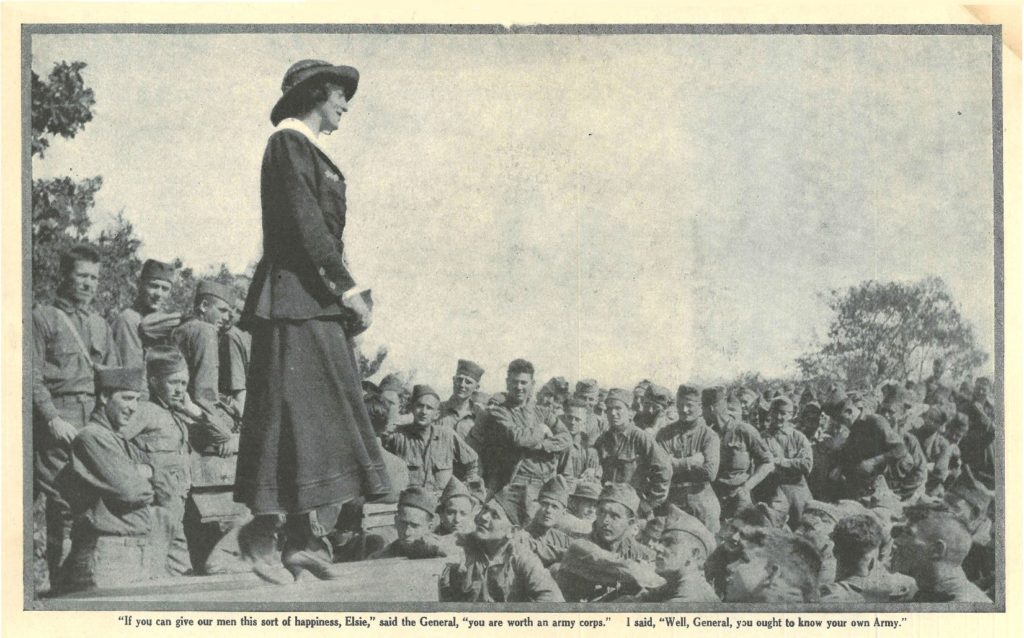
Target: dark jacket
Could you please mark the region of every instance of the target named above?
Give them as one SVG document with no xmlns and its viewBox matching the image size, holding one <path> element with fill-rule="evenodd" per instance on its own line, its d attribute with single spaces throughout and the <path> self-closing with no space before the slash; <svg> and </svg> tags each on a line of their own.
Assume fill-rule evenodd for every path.
<svg viewBox="0 0 1024 638">
<path fill-rule="evenodd" d="M 307 319 L 345 314 L 340 303 L 341 295 L 356 286 L 344 258 L 343 233 L 346 221 L 346 184 L 341 172 L 327 156 L 299 131 L 282 128 L 271 135 L 263 158 L 261 189 L 263 240 L 263 255 L 255 270 L 242 315 L 243 323 L 249 324 L 255 316 L 264 319 Z"/>
</svg>

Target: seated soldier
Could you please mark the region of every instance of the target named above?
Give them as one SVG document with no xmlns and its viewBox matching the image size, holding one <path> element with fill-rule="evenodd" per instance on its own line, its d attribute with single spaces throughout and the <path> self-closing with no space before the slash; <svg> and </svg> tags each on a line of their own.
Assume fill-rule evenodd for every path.
<svg viewBox="0 0 1024 638">
<path fill-rule="evenodd" d="M 381 438 L 383 448 L 405 460 L 408 465 L 410 484 L 423 487 L 435 495 L 440 494 L 453 475 L 466 483 L 478 478 L 478 455 L 453 428 L 440 425 L 436 421 L 440 397 L 431 387 L 424 385 L 415 385 L 410 403 L 413 411 L 413 423 L 401 427 Z"/>
<path fill-rule="evenodd" d="M 726 580 L 725 602 L 750 602 L 773 603 L 816 602 L 819 597 L 818 574 L 820 570 L 820 555 L 808 541 L 786 530 L 778 529 L 758 529 L 744 534 L 741 540 L 743 549 L 739 557 L 727 567 L 729 574 Z"/>
<path fill-rule="evenodd" d="M 967 557 L 963 564 L 964 570 L 969 579 L 985 591 L 991 592 L 995 578 L 995 549 L 993 523 L 988 513 L 993 501 L 993 493 L 980 482 L 976 480 L 970 468 L 965 466 L 959 477 L 951 484 L 944 497 L 945 502 L 967 525 L 968 530 L 972 536 L 972 545 Z"/>
<path fill-rule="evenodd" d="M 708 558 L 705 564 L 705 574 L 707 579 L 714 587 L 719 598 L 724 597 L 726 581 L 728 574 L 728 565 L 738 559 L 742 552 L 741 540 L 744 534 L 760 529 L 775 527 L 769 506 L 763 503 L 750 505 L 739 510 L 733 518 L 726 520 L 716 537 L 717 545 Z"/>
<path fill-rule="evenodd" d="M 377 559 L 401 557 L 412 558 L 433 558 L 447 555 L 441 541 L 433 531 L 435 514 L 437 503 L 431 493 L 421 486 L 414 485 L 404 489 L 399 498 L 398 507 L 395 517 L 395 528 L 398 538 L 381 551 L 370 558 Z"/>
<path fill-rule="evenodd" d="M 968 579 L 961 566 L 971 547 L 971 535 L 965 523 L 951 510 L 943 506 L 914 505 L 906 509 L 907 524 L 894 527 L 892 533 L 894 544 L 892 563 L 894 570 L 912 577 L 916 580 L 919 590 L 913 602 L 974 602 L 991 603 L 989 597 Z"/>
<path fill-rule="evenodd" d="M 913 579 L 901 574 L 892 574 L 885 567 L 880 556 L 881 549 L 885 542 L 885 533 L 876 516 L 866 512 L 843 517 L 835 526 L 831 534 L 836 562 L 836 575 L 835 582 L 823 585 L 821 602 L 908 602 L 916 594 L 917 586 Z"/>
<path fill-rule="evenodd" d="M 574 538 L 586 538 L 591 533 L 593 522 L 596 517 L 599 497 L 602 489 L 600 483 L 588 481 L 581 481 L 576 484 L 575 491 L 569 496 L 568 509 L 557 526 Z"/>
<path fill-rule="evenodd" d="M 659 540 L 654 544 L 656 554 L 655 571 L 666 580 L 666 584 L 658 588 L 645 591 L 635 598 L 635 602 L 720 602 L 719 598 L 705 578 L 704 567 L 706 560 L 715 547 L 715 538 L 699 520 L 670 504 Z"/>
<path fill-rule="evenodd" d="M 574 483 L 581 480 L 588 481 L 594 481 L 599 480 L 602 472 L 597 450 L 593 449 L 594 441 L 588 441 L 583 429 L 589 410 L 587 404 L 579 399 L 572 399 L 565 403 L 563 414 L 559 417 L 572 438 L 572 443 L 559 460 L 557 469 L 558 473 L 565 476 Z"/>
<path fill-rule="evenodd" d="M 823 587 L 833 582 L 836 576 L 836 558 L 833 553 L 833 543 L 831 537 L 832 532 L 837 522 L 842 516 L 840 509 L 832 504 L 811 500 L 806 506 L 795 531 L 798 535 L 808 540 L 818 551 L 821 557 L 822 565 L 819 575 L 819 585 Z"/>
<path fill-rule="evenodd" d="M 460 481 L 456 478 L 452 477 L 439 499 L 437 523 L 435 530 L 441 548 L 445 555 L 454 557 L 462 555 L 461 544 L 465 536 L 471 533 L 475 528 L 474 520 L 480 504 L 480 499 L 476 496 Z"/>
<path fill-rule="evenodd" d="M 463 545 L 465 556 L 461 562 L 448 564 L 439 580 L 439 601 L 444 602 L 563 602 L 563 597 L 557 585 L 540 561 L 518 537 L 517 528 L 526 522 L 525 504 L 522 499 L 523 487 L 511 486 L 496 494 L 483 505 L 476 517 L 474 532 L 465 537 Z"/>
<path fill-rule="evenodd" d="M 928 462 L 917 437 L 914 433 L 909 413 L 909 409 L 915 406 L 916 398 L 910 390 L 896 387 L 887 393 L 877 411 L 878 415 L 888 420 L 902 438 L 906 451 L 902 457 L 888 464 L 883 473 L 888 486 L 900 499 L 904 503 L 914 503 L 924 494 L 928 473 Z"/>
<path fill-rule="evenodd" d="M 558 524 L 565 514 L 569 496 L 568 481 L 560 475 L 550 480 L 541 487 L 538 500 L 539 506 L 525 530 L 528 534 L 527 544 L 541 560 L 546 568 L 560 561 L 573 538 L 558 528 Z"/>
<path fill-rule="evenodd" d="M 125 440 L 122 432 L 132 421 L 144 383 L 142 369 L 111 368 L 96 370 L 97 405 L 88 422 L 72 443 L 70 461 L 59 476 L 57 486 L 73 509 L 72 548 L 54 582 L 54 590 L 64 592 L 97 587 L 121 586 L 150 578 L 153 574 L 152 557 L 147 548 L 152 523 L 153 488 L 150 480 L 153 475 L 152 467 L 146 464 L 144 457 Z"/>
<path fill-rule="evenodd" d="M 602 600 L 635 593 L 650 584 L 650 566 L 654 558 L 654 552 L 634 539 L 637 511 L 641 501 L 633 488 L 626 484 L 614 483 L 606 486 L 601 493 L 597 515 L 589 538 L 574 541 L 565 554 L 556 578 L 566 600 L 577 602 Z M 646 573 L 642 568 L 642 562 L 647 565 Z M 663 584 L 659 578 L 655 586 Z"/>
<path fill-rule="evenodd" d="M 941 433 L 946 421 L 946 414 L 942 408 L 932 405 L 922 416 L 922 424 L 914 433 L 918 440 L 923 453 L 927 462 L 927 477 L 925 485 L 925 493 L 930 497 L 941 498 L 944 492 L 944 485 L 950 474 L 954 447 Z"/>
</svg>

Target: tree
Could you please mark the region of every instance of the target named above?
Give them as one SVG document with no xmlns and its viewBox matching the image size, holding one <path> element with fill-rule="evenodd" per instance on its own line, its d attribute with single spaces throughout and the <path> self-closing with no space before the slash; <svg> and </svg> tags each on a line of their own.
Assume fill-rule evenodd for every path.
<svg viewBox="0 0 1024 638">
<path fill-rule="evenodd" d="M 835 314 L 829 327 L 827 343 L 817 351 L 798 358 L 797 365 L 805 378 L 830 378 L 844 381 L 848 387 L 874 386 L 886 379 L 901 380 L 926 376 L 933 358 L 944 358 L 951 373 L 958 376 L 972 371 L 987 360 L 988 355 L 978 348 L 972 327 L 962 316 L 944 281 L 936 276 L 912 283 L 867 281 L 843 291 L 831 290 L 827 302 Z"/>
<path fill-rule="evenodd" d="M 42 81 L 34 71 L 31 75 L 32 91 L 31 121 L 32 127 L 32 155 L 43 157 L 50 143 L 48 138 L 59 135 L 70 140 L 92 119 L 92 108 L 95 103 L 93 91 L 85 86 L 81 72 L 87 65 L 82 62 L 69 63 L 62 61 L 54 66 L 48 77 L 48 81 Z"/>
<path fill-rule="evenodd" d="M 130 306 L 134 303 L 137 292 L 137 282 L 142 263 L 138 255 L 142 242 L 135 234 L 134 228 L 121 211 L 117 216 L 112 227 L 104 230 L 100 233 L 98 244 L 102 257 L 100 282 L 95 303 L 98 313 L 111 318 L 119 309 Z"/>
</svg>

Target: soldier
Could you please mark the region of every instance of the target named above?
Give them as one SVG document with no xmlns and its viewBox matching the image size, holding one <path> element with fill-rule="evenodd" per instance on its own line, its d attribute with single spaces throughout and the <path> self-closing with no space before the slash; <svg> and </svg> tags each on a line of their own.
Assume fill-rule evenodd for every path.
<svg viewBox="0 0 1024 638">
<path fill-rule="evenodd" d="M 747 534 L 743 540 L 744 550 L 740 558 L 729 565 L 724 602 L 751 602 L 774 603 L 815 602 L 819 599 L 818 575 L 820 568 L 820 557 L 812 545 L 806 540 L 787 531 L 776 529 L 760 529 Z"/>
<path fill-rule="evenodd" d="M 471 533 L 475 527 L 474 518 L 479 506 L 478 500 L 458 478 L 452 477 L 442 493 L 438 509 L 439 518 L 436 533 L 441 536 L 447 536 Z"/>
<path fill-rule="evenodd" d="M 761 486 L 762 500 L 769 503 L 778 512 L 780 521 L 788 520 L 791 527 L 795 527 L 799 523 L 805 504 L 813 498 L 807 484 L 806 478 L 812 469 L 813 459 L 812 447 L 807 437 L 793 427 L 792 419 L 794 411 L 792 401 L 787 397 L 781 396 L 774 399 L 772 403 L 771 420 L 765 435 L 765 440 L 772 458 L 774 469 L 769 477 Z"/>
<path fill-rule="evenodd" d="M 832 480 L 843 481 L 844 496 L 857 500 L 870 496 L 878 487 L 878 482 L 887 466 L 906 456 L 907 450 L 902 438 L 882 416 L 866 413 L 853 397 L 847 397 L 837 408 L 836 419 L 849 429 L 848 437 L 837 455 L 839 463 L 831 476 Z"/>
<path fill-rule="evenodd" d="M 447 565 L 439 580 L 439 600 L 443 602 L 563 602 L 563 597 L 557 585 L 539 560 L 517 536 L 516 529 L 526 521 L 525 505 L 519 496 L 509 496 L 509 489 L 497 493 L 483 505 L 476 517 L 476 530 L 466 538 L 464 543 L 465 557 L 463 561 Z"/>
<path fill-rule="evenodd" d="M 571 536 L 558 527 L 565 515 L 569 497 L 569 484 L 565 477 L 559 475 L 550 480 L 541 488 L 538 500 L 539 506 L 532 519 L 525 529 L 529 536 L 527 544 L 541 560 L 546 568 L 554 564 L 560 562 L 566 550 L 573 540 Z"/>
<path fill-rule="evenodd" d="M 560 419 L 572 437 L 572 444 L 563 454 L 559 462 L 558 469 L 559 474 L 565 476 L 574 484 L 578 481 L 598 481 L 602 472 L 597 450 L 592 447 L 592 442 L 587 441 L 583 429 L 589 410 L 586 404 L 580 399 L 571 399 L 566 404 Z"/>
<path fill-rule="evenodd" d="M 557 416 L 561 416 L 565 403 L 569 398 L 569 382 L 563 377 L 557 376 L 552 378 L 538 391 L 537 400 L 539 406 L 550 410 Z"/>
<path fill-rule="evenodd" d="M 453 388 L 451 397 L 441 404 L 439 421 L 441 425 L 451 427 L 462 439 L 466 438 L 479 417 L 481 409 L 472 399 L 479 386 L 480 381 L 484 373 L 484 369 L 474 362 L 461 359 L 457 363 L 457 368 L 452 380 Z"/>
<path fill-rule="evenodd" d="M 835 505 L 819 501 L 811 500 L 806 504 L 800 520 L 794 532 L 810 541 L 819 552 L 822 562 L 821 571 L 819 575 L 819 584 L 823 587 L 835 581 L 836 571 L 836 558 L 833 554 L 833 543 L 831 537 L 832 532 L 836 524 L 843 515 L 842 509 Z"/>
<path fill-rule="evenodd" d="M 563 425 L 548 411 L 538 408 L 532 398 L 534 383 L 534 366 L 529 362 L 518 358 L 509 364 L 506 381 L 507 393 L 503 404 L 489 410 L 471 431 L 471 438 L 480 454 L 486 486 L 493 494 L 507 485 L 528 485 L 534 495 L 543 483 L 555 476 L 559 457 L 572 445 L 572 437 Z"/>
<path fill-rule="evenodd" d="M 915 398 L 907 389 L 896 387 L 888 394 L 879 407 L 877 413 L 888 420 L 901 435 L 907 454 L 886 466 L 883 474 L 889 487 L 904 503 L 913 502 L 924 494 L 928 471 L 927 459 L 914 432 L 915 428 L 910 425 L 908 409 L 915 405 Z"/>
<path fill-rule="evenodd" d="M 596 380 L 592 379 L 582 379 L 575 385 L 574 398 L 584 401 L 588 407 L 587 419 L 583 427 L 583 431 L 590 446 L 594 446 L 598 438 L 607 427 L 607 422 L 599 412 L 601 400 L 601 390 Z"/>
<path fill-rule="evenodd" d="M 653 436 L 665 426 L 675 420 L 677 416 L 673 409 L 674 398 L 670 390 L 650 382 L 646 387 L 645 391 L 640 400 L 642 411 L 635 416 L 635 425 L 642 430 L 648 431 Z"/>
<path fill-rule="evenodd" d="M 742 539 L 749 533 L 755 530 L 774 526 L 770 508 L 764 502 L 747 506 L 738 510 L 733 518 L 724 520 L 721 528 L 716 536 L 718 542 L 716 547 L 709 556 L 705 564 L 705 574 L 708 582 L 712 584 L 718 596 L 724 598 L 729 565 L 740 558 L 743 550 Z"/>
<path fill-rule="evenodd" d="M 975 476 L 990 489 L 994 489 L 995 479 L 995 410 L 992 400 L 992 383 L 987 377 L 980 377 L 976 380 L 972 400 L 965 407 L 964 412 L 968 418 L 969 428 L 967 433 L 959 444 L 963 463 L 971 468 Z"/>
<path fill-rule="evenodd" d="M 945 484 L 950 475 L 952 461 L 955 447 L 940 433 L 946 421 L 946 415 L 942 408 L 932 405 L 923 415 L 923 425 L 913 432 L 919 442 L 923 453 L 927 461 L 928 474 L 925 486 L 926 494 L 933 497 L 942 497 Z"/>
<path fill-rule="evenodd" d="M 662 429 L 657 436 L 657 441 L 670 456 L 672 467 L 672 482 L 669 494 L 669 501 L 684 511 L 696 517 L 714 534 L 719 530 L 720 504 L 711 486 L 718 474 L 720 454 L 720 441 L 718 435 L 704 423 L 701 417 L 701 389 L 692 386 L 682 385 L 677 390 L 677 403 L 680 419 Z"/>
<path fill-rule="evenodd" d="M 600 483 L 589 481 L 580 481 L 576 484 L 575 491 L 569 496 L 568 509 L 558 527 L 574 538 L 588 537 L 592 530 L 593 522 L 596 517 L 599 497 L 602 489 Z"/>
<path fill-rule="evenodd" d="M 152 469 L 124 438 L 122 432 L 130 426 L 145 381 L 141 369 L 110 368 L 96 372 L 97 408 L 73 442 L 70 460 L 58 480 L 74 510 L 71 551 L 55 584 L 56 590 L 69 591 L 98 587 L 120 586 L 147 579 L 152 575 L 152 558 L 147 541 L 152 523 L 153 488 L 151 484 Z"/>
<path fill-rule="evenodd" d="M 656 559 L 655 564 L 656 572 L 667 580 L 665 586 L 644 592 L 636 598 L 636 602 L 658 602 L 691 603 L 720 602 L 719 597 L 705 578 L 704 567 L 707 558 L 715 548 L 715 537 L 698 520 L 670 505 L 670 510 L 659 539 L 655 544 Z"/>
<path fill-rule="evenodd" d="M 930 405 L 934 405 L 939 401 L 938 392 L 942 389 L 949 389 L 949 381 L 946 369 L 946 364 L 943 358 L 935 358 L 933 361 L 933 374 L 924 381 L 925 395 L 924 402 Z"/>
<path fill-rule="evenodd" d="M 441 557 L 448 555 L 441 541 L 433 531 L 437 502 L 431 493 L 422 487 L 413 484 L 401 492 L 395 517 L 395 527 L 398 538 L 380 552 L 370 558 L 374 559 L 404 557 L 412 559 Z"/>
<path fill-rule="evenodd" d="M 478 458 L 476 453 L 452 428 L 441 425 L 435 421 L 440 401 L 439 395 L 428 385 L 415 385 L 411 401 L 414 421 L 410 424 L 400 427 L 392 433 L 384 436 L 381 441 L 384 449 L 404 459 L 409 470 L 410 485 L 423 487 L 435 495 L 441 493 L 453 475 L 467 483 L 478 479 Z"/>
<path fill-rule="evenodd" d="M 241 309 L 236 307 L 233 318 L 228 327 L 221 335 L 219 341 L 219 390 L 222 395 L 229 398 L 238 414 L 244 413 L 244 409 L 246 394 L 246 382 L 251 352 L 251 334 L 238 326 L 237 321 L 240 316 Z"/>
<path fill-rule="evenodd" d="M 184 356 L 188 366 L 189 378 L 188 392 L 194 402 L 212 410 L 219 403 L 219 384 L 220 380 L 219 343 L 221 333 L 229 328 L 235 301 L 235 293 L 230 287 L 205 279 L 197 284 L 194 300 L 194 315 L 172 331 L 171 339 Z"/>
<path fill-rule="evenodd" d="M 601 494 L 596 518 L 589 538 L 574 541 L 565 554 L 556 579 L 567 601 L 591 601 L 638 593 L 640 589 L 664 585 L 664 579 L 656 577 L 650 565 L 655 557 L 653 551 L 636 541 L 634 535 L 640 498 L 629 484 L 612 483 L 605 486 Z M 651 583 L 651 575 L 656 582 Z"/>
<path fill-rule="evenodd" d="M 134 306 L 120 311 L 111 322 L 112 334 L 121 365 L 128 367 L 143 369 L 145 364 L 144 355 L 146 350 L 155 345 L 166 345 L 171 332 L 180 322 L 181 316 L 179 312 L 163 313 L 163 306 L 170 294 L 175 277 L 174 266 L 148 258 L 143 265 L 140 276 L 140 285 Z"/>
<path fill-rule="evenodd" d="M 632 423 L 631 396 L 628 391 L 621 389 L 611 389 L 606 400 L 606 413 L 609 428 L 600 436 L 595 444 L 602 468 L 602 482 L 625 483 L 632 485 L 642 499 L 641 511 L 643 518 L 652 509 L 662 504 L 668 495 L 672 472 L 672 467 L 664 449 L 659 446 L 652 435 L 638 428 Z"/>
<path fill-rule="evenodd" d="M 963 564 L 964 570 L 969 579 L 985 591 L 990 591 L 994 585 L 995 571 L 995 555 L 994 532 L 992 521 L 989 517 L 989 511 L 993 498 L 993 493 L 974 477 L 969 467 L 966 467 L 961 475 L 951 483 L 944 496 L 945 503 L 965 522 L 972 537 L 972 545 L 967 557 Z"/>
<path fill-rule="evenodd" d="M 90 307 L 96 293 L 100 272 L 100 253 L 91 246 L 79 244 L 62 255 L 60 261 L 61 282 L 53 305 L 40 304 L 32 311 L 33 367 L 32 397 L 33 408 L 34 487 L 36 496 L 45 498 L 46 543 L 45 554 L 49 574 L 55 577 L 63 559 L 70 550 L 71 511 L 54 486 L 54 481 L 69 459 L 72 440 L 86 424 L 95 406 L 95 389 L 94 370 L 98 365 L 115 366 L 118 361 L 110 328 Z"/>
<path fill-rule="evenodd" d="M 937 507 L 917 505 L 906 508 L 907 524 L 893 528 L 892 533 L 894 544 L 892 561 L 894 570 L 911 576 L 916 580 L 919 590 L 913 602 L 971 602 L 990 603 L 988 596 L 968 579 L 961 566 L 971 547 L 971 535 L 965 523 L 950 510 Z"/>
<path fill-rule="evenodd" d="M 720 461 L 718 474 L 713 486 L 721 506 L 722 518 L 732 518 L 737 511 L 752 502 L 751 493 L 772 471 L 774 467 L 765 441 L 753 426 L 737 420 L 728 412 L 726 389 L 720 386 L 705 389 L 702 393 L 702 407 L 705 423 L 713 428 L 720 440 Z"/>
<path fill-rule="evenodd" d="M 762 427 L 759 410 L 761 399 L 760 395 L 755 391 L 749 388 L 744 387 L 739 390 L 738 394 L 738 398 L 741 404 L 742 420 L 760 431 Z"/>
<path fill-rule="evenodd" d="M 917 592 L 917 585 L 913 579 L 903 574 L 892 574 L 885 567 L 879 554 L 885 540 L 884 530 L 874 515 L 866 513 L 847 515 L 836 523 L 831 535 L 835 560 L 835 582 L 823 584 L 822 602 L 909 602 Z"/>
</svg>

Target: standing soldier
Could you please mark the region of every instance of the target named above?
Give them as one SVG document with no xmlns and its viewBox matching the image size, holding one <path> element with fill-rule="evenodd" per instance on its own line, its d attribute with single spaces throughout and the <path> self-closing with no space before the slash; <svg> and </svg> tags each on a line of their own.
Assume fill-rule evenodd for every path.
<svg viewBox="0 0 1024 638">
<path fill-rule="evenodd" d="M 470 433 L 478 451 L 487 487 L 493 494 L 510 484 L 527 486 L 533 496 L 537 494 L 541 485 L 555 475 L 559 458 L 571 446 L 572 437 L 563 425 L 549 412 L 537 407 L 532 398 L 534 383 L 534 366 L 528 361 L 519 358 L 509 363 L 506 381 L 507 392 L 503 403 L 490 409 Z"/>
<path fill-rule="evenodd" d="M 195 403 L 211 408 L 219 402 L 219 346 L 220 334 L 230 326 L 235 299 L 234 291 L 230 287 L 211 281 L 205 280 L 198 283 L 194 299 L 194 315 L 172 332 L 172 340 L 184 356 L 188 366 L 189 378 L 188 392 Z"/>
<path fill-rule="evenodd" d="M 720 462 L 720 440 L 717 434 L 702 421 L 701 414 L 701 390 L 697 387 L 682 385 L 677 390 L 677 401 L 679 420 L 663 428 L 657 435 L 657 441 L 670 457 L 672 468 L 672 482 L 669 493 L 669 501 L 684 511 L 696 517 L 713 533 L 717 533 L 720 526 L 720 504 L 710 484 L 717 478 Z"/>
<path fill-rule="evenodd" d="M 792 422 L 794 411 L 793 402 L 786 396 L 779 396 L 772 401 L 770 422 L 765 438 L 775 468 L 763 485 L 764 501 L 768 502 L 780 517 L 780 521 L 788 520 L 791 527 L 795 527 L 799 522 L 806 504 L 813 499 L 806 480 L 813 466 L 813 450 L 810 442 L 804 434 L 796 430 Z"/>
<path fill-rule="evenodd" d="M 54 481 L 69 459 L 72 440 L 86 424 L 95 406 L 94 370 L 98 365 L 113 366 L 118 362 L 110 328 L 102 318 L 89 308 L 97 291 L 101 259 L 97 249 L 79 244 L 62 255 L 60 261 L 61 283 L 53 305 L 40 304 L 33 311 L 33 382 L 32 387 L 33 419 L 34 477 L 36 495 L 45 497 L 46 535 L 45 554 L 50 577 L 56 576 L 60 565 L 70 548 L 71 514 L 69 507 L 54 486 Z"/>
<path fill-rule="evenodd" d="M 597 481 L 600 477 L 602 471 L 597 451 L 581 432 L 589 411 L 587 406 L 581 399 L 572 399 L 566 402 L 561 418 L 572 438 L 572 444 L 564 453 L 559 462 L 558 473 L 565 476 L 573 486 L 578 481 Z"/>
<path fill-rule="evenodd" d="M 145 351 L 152 346 L 166 344 L 171 332 L 180 322 L 180 313 L 175 312 L 167 313 L 162 311 L 165 301 L 169 297 L 175 276 L 173 265 L 150 259 L 144 263 L 141 272 L 139 289 L 134 305 L 119 312 L 111 322 L 112 334 L 121 365 L 134 368 L 144 369 L 144 359 Z"/>
<path fill-rule="evenodd" d="M 674 400 L 670 390 L 655 384 L 649 383 L 639 401 L 642 407 L 642 411 L 636 415 L 635 422 L 637 427 L 648 432 L 653 436 L 666 425 L 674 420 L 672 406 Z"/>
<path fill-rule="evenodd" d="M 774 468 L 767 445 L 754 427 L 735 419 L 729 411 L 726 389 L 721 385 L 703 390 L 702 405 L 705 423 L 714 429 L 720 439 L 720 463 L 717 477 L 713 486 L 721 505 L 722 518 L 731 519 L 738 510 L 752 503 L 751 493 Z"/>
<path fill-rule="evenodd" d="M 601 390 L 596 380 L 592 379 L 581 379 L 575 386 L 574 398 L 584 401 L 588 407 L 587 418 L 582 430 L 586 437 L 588 445 L 594 446 L 598 438 L 607 427 L 607 422 L 603 415 L 598 413 L 599 407 Z"/>
<path fill-rule="evenodd" d="M 963 463 L 971 468 L 976 478 L 980 480 L 990 489 L 994 489 L 995 478 L 995 410 L 992 398 L 992 384 L 988 377 L 979 377 L 976 381 L 971 402 L 967 404 L 964 411 L 968 418 L 970 428 L 959 444 Z"/>
<path fill-rule="evenodd" d="M 440 405 L 440 412 L 439 423 L 452 428 L 462 439 L 466 438 L 478 419 L 481 408 L 472 401 L 473 396 L 479 387 L 480 381 L 484 373 L 484 369 L 473 361 L 460 359 L 457 363 L 457 369 L 452 380 L 453 388 L 451 397 Z"/>
<path fill-rule="evenodd" d="M 73 544 L 54 589 L 70 591 L 95 587 L 121 586 L 149 578 L 152 572 L 147 540 L 152 523 L 153 488 L 150 482 L 153 473 L 140 454 L 125 439 L 123 433 L 131 424 L 144 383 L 142 369 L 112 368 L 96 372 L 98 404 L 89 421 L 73 442 L 70 460 L 59 480 L 74 510 Z"/>
<path fill-rule="evenodd" d="M 898 461 L 908 453 L 902 438 L 882 416 L 867 413 L 858 405 L 854 397 L 846 397 L 838 407 L 836 413 L 837 420 L 850 431 L 837 455 L 838 465 L 831 475 L 832 479 L 842 479 L 848 498 L 859 500 L 871 496 L 880 486 L 879 481 L 884 484 L 883 472 L 890 463 Z"/>
<path fill-rule="evenodd" d="M 602 467 L 602 482 L 630 484 L 642 498 L 641 516 L 662 504 L 668 495 L 672 472 L 671 464 L 664 451 L 656 442 L 652 435 L 636 427 L 632 422 L 632 395 L 626 389 L 610 389 L 606 401 L 606 413 L 608 420 L 608 428 L 598 439 L 595 445 Z"/>
<path fill-rule="evenodd" d="M 414 421 L 410 424 L 401 427 L 381 438 L 384 449 L 404 460 L 409 471 L 409 485 L 426 489 L 436 499 L 454 475 L 467 484 L 478 479 L 478 458 L 476 453 L 452 428 L 443 426 L 435 422 L 440 400 L 439 396 L 429 385 L 415 385 L 411 401 Z"/>
<path fill-rule="evenodd" d="M 251 334 L 239 328 L 238 323 L 242 310 L 236 306 L 229 327 L 221 334 L 219 342 L 219 390 L 222 395 L 229 398 L 238 414 L 244 413 L 244 409 L 247 387 L 246 382 L 251 352 Z"/>
</svg>

